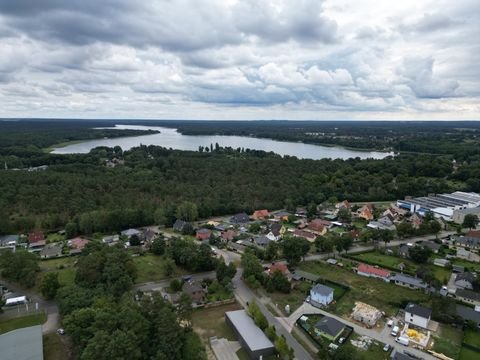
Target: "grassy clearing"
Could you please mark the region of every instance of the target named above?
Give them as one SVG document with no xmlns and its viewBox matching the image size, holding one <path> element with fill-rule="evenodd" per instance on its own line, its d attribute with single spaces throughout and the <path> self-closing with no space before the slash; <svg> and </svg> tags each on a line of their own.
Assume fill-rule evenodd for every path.
<svg viewBox="0 0 480 360">
<path fill-rule="evenodd" d="M 463 347 L 462 346 L 458 359 L 461 360 L 478 360 L 478 359 L 480 355 L 478 352 L 476 352 L 473 350 Z"/>
<path fill-rule="evenodd" d="M 231 341 L 237 340 L 233 332 L 226 323 L 224 317 L 225 312 L 234 310 L 238 310 L 242 308 L 238 303 L 231 304 L 205 309 L 199 309 L 194 311 L 192 317 L 192 324 L 195 331 L 201 338 L 204 343 L 207 344 L 210 337 L 215 336 L 219 338 L 225 338 Z"/>
<path fill-rule="evenodd" d="M 364 350 L 356 347 L 351 344 L 350 340 L 357 340 L 361 337 L 358 334 L 354 333 L 349 339 L 348 343 L 344 346 L 351 348 L 353 352 L 357 353 L 362 359 L 369 360 L 385 360 L 390 359 L 391 350 L 388 352 L 383 351 L 384 344 L 376 341 L 373 341 L 371 345 L 369 346 L 367 350 Z"/>
<path fill-rule="evenodd" d="M 460 353 L 463 336 L 463 332 L 456 329 L 447 325 L 440 324 L 438 335 L 434 337 L 433 350 L 439 353 L 442 353 L 447 356 L 454 359 L 458 359 Z"/>
<path fill-rule="evenodd" d="M 62 257 L 64 258 L 59 258 L 39 261 L 39 265 L 42 272 L 37 279 L 37 289 L 44 275 L 49 272 L 57 272 L 59 275 L 59 280 L 61 284 L 65 286 L 72 285 L 74 282 L 75 274 L 75 270 L 74 265 L 77 260 L 77 257 Z"/>
<path fill-rule="evenodd" d="M 357 275 L 346 269 L 339 268 L 322 262 L 315 261 L 313 262 L 305 262 L 300 265 L 300 269 L 318 275 L 323 278 L 343 284 L 348 285 L 351 289 L 347 296 L 343 296 L 337 303 L 332 311 L 333 312 L 340 315 L 349 315 L 354 305 L 355 301 L 361 301 L 376 307 L 381 310 L 386 312 L 387 316 L 396 314 L 399 308 L 410 301 L 429 306 L 429 296 L 420 291 L 413 290 L 390 284 L 378 279 L 369 278 Z"/>
<path fill-rule="evenodd" d="M 133 258 L 138 272 L 137 283 L 153 282 L 163 280 L 167 278 L 164 273 L 163 269 L 163 265 L 165 261 L 165 257 L 161 256 L 158 256 L 148 253 L 142 256 L 137 256 Z M 171 277 L 181 276 L 186 274 L 186 271 L 175 266 L 175 270 Z"/>
<path fill-rule="evenodd" d="M 301 282 L 298 287 L 299 288 L 292 289 L 290 293 L 288 294 L 278 292 L 268 293 L 264 293 L 264 297 L 265 296 L 270 298 L 273 304 L 277 304 L 279 308 L 284 315 L 288 315 L 285 311 L 285 306 L 288 304 L 290 307 L 290 313 L 293 313 L 296 309 L 302 305 L 305 300 L 312 285 L 306 282 Z"/>
<path fill-rule="evenodd" d="M 38 325 L 45 323 L 47 317 L 45 313 L 41 312 L 41 313 L 5 320 L 0 320 L 0 334 L 2 334 L 16 329 Z"/>
<path fill-rule="evenodd" d="M 469 330 L 465 332 L 465 335 L 463 341 L 465 343 L 476 347 L 480 349 L 480 331 Z"/>
<path fill-rule="evenodd" d="M 45 360 L 66 360 L 71 359 L 70 351 L 69 351 L 66 338 L 63 338 L 59 335 L 54 332 L 53 333 L 45 334 L 43 337 L 43 352 Z"/>
</svg>

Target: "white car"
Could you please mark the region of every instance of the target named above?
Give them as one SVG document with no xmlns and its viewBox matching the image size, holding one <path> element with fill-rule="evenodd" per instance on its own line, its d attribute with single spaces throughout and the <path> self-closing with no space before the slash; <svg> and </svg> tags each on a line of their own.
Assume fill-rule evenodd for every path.
<svg viewBox="0 0 480 360">
<path fill-rule="evenodd" d="M 388 352 L 390 349 L 390 345 L 389 344 L 385 344 L 384 348 L 383 346 L 383 351 Z"/>
<path fill-rule="evenodd" d="M 57 333 L 60 335 L 64 335 L 65 334 L 65 330 L 63 328 L 59 328 L 58 330 L 57 328 Z"/>
</svg>

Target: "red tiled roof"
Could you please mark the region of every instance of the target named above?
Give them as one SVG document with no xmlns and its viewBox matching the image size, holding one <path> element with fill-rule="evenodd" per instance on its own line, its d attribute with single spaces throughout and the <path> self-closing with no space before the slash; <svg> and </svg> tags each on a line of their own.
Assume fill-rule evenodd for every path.
<svg viewBox="0 0 480 360">
<path fill-rule="evenodd" d="M 73 248 L 80 250 L 83 250 L 84 248 L 90 241 L 86 239 L 80 237 L 76 237 L 76 238 L 69 240 L 69 245 Z"/>
<path fill-rule="evenodd" d="M 324 220 L 319 219 L 315 219 L 309 223 L 308 228 L 314 231 L 321 232 L 323 232 L 325 227 L 324 222 Z"/>
<path fill-rule="evenodd" d="M 390 272 L 384 269 L 378 268 L 377 268 L 373 266 L 361 263 L 357 266 L 357 271 L 382 277 L 386 278 L 390 276 Z"/>
<path fill-rule="evenodd" d="M 236 235 L 235 231 L 234 231 L 230 229 L 229 230 L 222 232 L 221 237 L 225 240 L 232 241 Z"/>
<path fill-rule="evenodd" d="M 270 266 L 269 271 L 268 269 L 269 274 L 273 274 L 276 270 L 278 270 L 283 274 L 285 274 L 289 272 L 288 268 L 287 267 L 284 263 L 275 263 Z"/>
<path fill-rule="evenodd" d="M 307 238 L 313 239 L 317 236 L 316 235 L 310 232 L 297 229 L 292 233 L 296 236 L 299 237 L 303 237 L 309 239 Z"/>
<path fill-rule="evenodd" d="M 45 240 L 44 235 L 45 234 L 41 231 L 37 231 L 28 234 L 28 241 L 30 244 L 40 242 Z"/>
<path fill-rule="evenodd" d="M 196 232 L 196 238 L 201 240 L 205 240 L 209 238 L 211 234 L 211 231 L 208 229 L 201 229 Z"/>
<path fill-rule="evenodd" d="M 480 231 L 471 230 L 465 235 L 469 237 L 480 238 Z"/>
<path fill-rule="evenodd" d="M 252 217 L 255 218 L 261 218 L 268 217 L 270 215 L 268 210 L 266 209 L 261 209 L 263 210 L 258 210 L 253 213 Z"/>
</svg>

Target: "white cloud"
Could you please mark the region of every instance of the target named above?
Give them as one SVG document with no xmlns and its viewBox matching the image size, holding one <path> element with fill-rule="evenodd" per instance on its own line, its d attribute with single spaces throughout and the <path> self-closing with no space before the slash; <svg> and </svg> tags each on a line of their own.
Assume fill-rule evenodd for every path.
<svg viewBox="0 0 480 360">
<path fill-rule="evenodd" d="M 357 118 L 480 119 L 480 48 L 477 41 L 480 30 L 480 17 L 477 0 L 439 0 L 390 2 L 341 0 L 227 0 L 175 0 L 159 2 L 134 2 L 126 0 L 67 2 L 55 0 L 18 0 L 0 2 L 0 116 L 110 117 L 133 118 L 312 119 Z"/>
</svg>

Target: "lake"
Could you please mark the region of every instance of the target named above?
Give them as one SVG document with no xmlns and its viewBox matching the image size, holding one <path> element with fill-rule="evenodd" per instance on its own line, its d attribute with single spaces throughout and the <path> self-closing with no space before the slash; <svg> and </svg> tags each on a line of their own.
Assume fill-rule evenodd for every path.
<svg viewBox="0 0 480 360">
<path fill-rule="evenodd" d="M 237 136 L 203 135 L 183 135 L 175 129 L 155 126 L 115 125 L 115 129 L 132 129 L 145 130 L 149 129 L 161 131 L 160 133 L 148 135 L 107 139 L 98 139 L 81 142 L 54 149 L 51 153 L 58 154 L 87 153 L 92 149 L 101 146 L 113 147 L 118 145 L 124 150 L 141 145 L 155 145 L 180 150 L 188 150 L 197 151 L 200 146 L 209 146 L 216 143 L 223 147 L 231 147 L 235 149 L 240 147 L 276 153 L 283 156 L 288 155 L 306 159 L 312 159 L 316 160 L 325 158 L 338 159 L 345 159 L 358 157 L 362 159 L 370 158 L 381 159 L 394 153 L 386 152 L 353 150 L 340 147 L 332 147 L 290 142 L 278 141 L 269 139 L 249 137 Z"/>
</svg>

